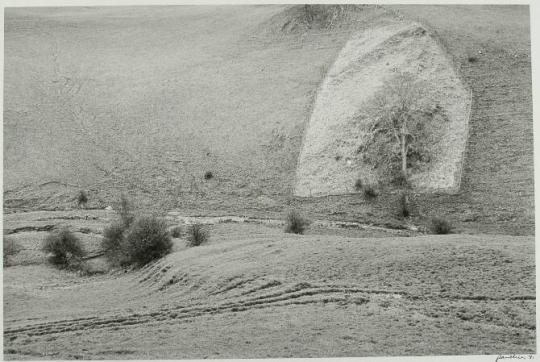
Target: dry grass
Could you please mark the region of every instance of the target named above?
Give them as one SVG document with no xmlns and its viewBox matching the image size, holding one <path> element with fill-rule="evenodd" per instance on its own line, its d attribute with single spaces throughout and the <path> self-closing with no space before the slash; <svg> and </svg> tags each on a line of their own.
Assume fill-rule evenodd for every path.
<svg viewBox="0 0 540 362">
<path fill-rule="evenodd" d="M 5 190 L 5 207 L 37 209 L 72 206 L 78 180 L 85 179 L 93 199 L 103 207 L 122 190 L 131 190 L 146 208 L 159 203 L 195 212 L 256 213 L 259 203 L 253 195 L 269 197 L 278 206 L 284 207 L 290 196 L 291 181 L 295 174 L 303 125 L 311 113 L 313 97 L 326 73 L 321 71 L 333 62 L 350 34 L 346 31 L 309 31 L 300 39 L 295 35 L 270 36 L 258 32 L 267 20 L 279 15 L 282 25 L 288 21 L 287 5 L 262 7 L 216 8 L 209 7 L 132 9 L 115 24 L 126 30 L 111 38 L 106 30 L 110 16 L 115 17 L 119 10 L 114 8 L 60 9 L 60 16 L 54 16 L 51 10 L 7 9 L 5 17 Z M 422 22 L 434 29 L 476 97 L 472 114 L 472 132 L 464 172 L 470 186 L 462 191 L 463 196 L 427 198 L 422 202 L 443 211 L 451 203 L 464 215 L 473 201 L 481 217 L 464 225 L 472 229 L 527 234 L 533 233 L 532 188 L 532 121 L 528 12 L 526 7 L 468 6 L 423 6 L 380 7 L 372 14 L 379 15 L 385 9 L 398 9 L 404 17 Z M 50 99 L 44 91 L 59 95 L 61 82 L 54 83 L 52 47 L 55 41 L 46 32 L 63 39 L 58 50 L 64 75 L 74 79 L 92 79 L 74 97 L 69 106 L 82 105 L 84 111 L 77 116 L 83 129 L 66 127 L 71 122 L 63 107 L 54 106 L 63 99 Z M 343 197 L 309 203 L 306 212 L 325 217 L 336 211 L 348 219 L 386 220 L 391 205 L 377 209 L 355 207 L 356 198 Z M 206 182 L 200 173 L 210 169 L 217 175 L 231 175 L 221 183 Z M 363 9 L 360 24 L 371 25 L 370 11 Z M 47 32 L 27 31 L 27 18 Z M 94 48 L 92 63 L 78 48 Z M 55 167 L 61 160 L 70 166 L 58 171 Z M 146 49 L 153 57 L 151 62 L 139 49 Z M 178 172 L 171 164 L 183 164 L 183 172 Z M 505 210 L 494 214 L 493 209 L 502 205 Z M 131 73 L 132 68 L 145 69 L 142 73 Z M 477 63 L 469 63 L 468 57 L 478 57 Z M 184 71 L 178 72 L 180 54 Z M 504 168 L 511 159 L 515 169 Z M 29 126 L 15 128 L 20 121 Z M 489 162 L 492 155 L 499 155 L 494 162 Z M 276 86 L 283 87 L 283 92 L 275 92 Z M 419 210 L 429 215 L 432 210 Z M 496 175 L 486 179 L 485 173 Z"/>
<path fill-rule="evenodd" d="M 97 275 L 86 278 L 39 265 L 4 269 L 4 314 L 7 358 L 23 357 L 27 347 L 40 354 L 46 350 L 62 360 L 81 354 L 76 342 L 84 338 L 87 357 L 101 356 L 111 358 L 119 351 L 126 357 L 136 359 L 148 352 L 150 357 L 170 358 L 247 357 L 327 356 L 329 352 L 320 342 L 320 338 L 340 344 L 331 356 L 356 356 L 425 354 L 496 353 L 502 348 L 526 354 L 534 350 L 534 299 L 512 300 L 516 296 L 534 298 L 534 237 L 453 235 L 400 238 L 359 238 L 313 235 L 304 236 L 301 243 L 294 235 L 283 234 L 281 229 L 252 224 L 240 225 L 228 224 L 215 225 L 212 238 L 204 248 L 187 248 L 170 254 L 160 262 L 129 273 Z M 32 341 L 12 337 L 21 335 L 13 331 L 24 326 Z M 376 354 L 372 344 L 360 342 L 372 340 L 386 342 Z M 273 328 L 279 320 L 291 321 L 289 328 Z M 224 342 L 231 336 L 251 343 L 234 344 Z M 40 326 L 20 323 L 28 318 L 39 318 Z M 196 330 L 208 330 L 208 339 L 201 339 Z M 295 344 L 296 333 L 300 333 L 307 338 Z M 474 345 L 463 341 L 465 337 L 476 340 Z M 107 343 L 114 343 L 115 349 L 101 347 Z M 62 303 L 68 292 L 71 304 Z M 184 333 L 181 341 L 170 336 Z M 55 342 L 48 340 L 54 331 Z M 227 328 L 227 337 L 219 332 Z M 194 339 L 200 348 L 192 348 Z M 109 313 L 111 304 L 118 307 Z M 395 339 L 396 332 L 405 337 Z"/>
</svg>

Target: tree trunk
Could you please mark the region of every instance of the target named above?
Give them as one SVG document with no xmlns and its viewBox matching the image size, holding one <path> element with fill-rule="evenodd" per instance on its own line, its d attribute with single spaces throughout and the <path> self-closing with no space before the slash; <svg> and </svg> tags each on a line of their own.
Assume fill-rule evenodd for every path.
<svg viewBox="0 0 540 362">
<path fill-rule="evenodd" d="M 401 149 L 401 153 L 402 165 L 401 169 L 402 173 L 405 178 L 407 177 L 407 159 L 406 140 L 406 136 L 403 132 L 400 137 Z"/>
</svg>

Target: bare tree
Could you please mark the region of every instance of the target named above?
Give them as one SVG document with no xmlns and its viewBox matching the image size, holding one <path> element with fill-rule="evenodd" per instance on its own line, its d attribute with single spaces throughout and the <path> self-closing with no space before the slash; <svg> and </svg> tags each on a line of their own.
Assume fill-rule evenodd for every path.
<svg viewBox="0 0 540 362">
<path fill-rule="evenodd" d="M 427 163 L 430 159 L 430 144 L 432 140 L 429 124 L 434 119 L 434 115 L 441 112 L 441 108 L 427 97 L 423 84 L 419 82 L 409 73 L 400 73 L 386 81 L 380 91 L 376 94 L 372 103 L 364 111 L 363 117 L 367 119 L 367 128 L 359 151 L 363 154 L 364 160 L 377 168 L 385 168 L 395 175 L 397 169 L 403 180 L 408 180 L 409 174 L 409 167 L 414 163 Z"/>
</svg>

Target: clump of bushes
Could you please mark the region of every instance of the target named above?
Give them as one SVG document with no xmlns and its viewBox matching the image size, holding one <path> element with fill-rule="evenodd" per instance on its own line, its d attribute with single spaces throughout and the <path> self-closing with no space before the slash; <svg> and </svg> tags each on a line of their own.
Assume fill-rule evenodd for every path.
<svg viewBox="0 0 540 362">
<path fill-rule="evenodd" d="M 88 196 L 85 190 L 80 190 L 77 196 L 77 202 L 79 207 L 83 207 L 85 208 L 88 201 Z"/>
<path fill-rule="evenodd" d="M 124 223 L 120 221 L 116 221 L 104 229 L 103 238 L 101 243 L 101 247 L 104 252 L 105 256 L 115 265 L 121 264 L 124 262 L 125 254 L 123 251 L 123 247 L 125 247 L 124 238 L 126 227 Z"/>
<path fill-rule="evenodd" d="M 9 266 L 11 261 L 11 257 L 19 253 L 21 250 L 20 246 L 12 239 L 10 238 L 4 237 L 3 242 L 3 266 L 5 267 Z"/>
<path fill-rule="evenodd" d="M 43 243 L 42 250 L 50 255 L 49 260 L 50 263 L 59 267 L 67 268 L 80 263 L 85 253 L 80 240 L 67 228 L 63 228 L 52 232 L 47 236 Z"/>
<path fill-rule="evenodd" d="M 310 222 L 306 219 L 296 211 L 292 210 L 287 214 L 286 219 L 285 232 L 288 233 L 303 234 Z"/>
<path fill-rule="evenodd" d="M 165 221 L 154 216 L 144 216 L 134 220 L 128 228 L 121 222 L 115 222 L 105 229 L 102 245 L 105 255 L 112 264 L 121 266 L 134 265 L 141 266 L 146 264 L 167 254 L 171 251 L 173 244 Z"/>
<path fill-rule="evenodd" d="M 474 56 L 469 56 L 468 59 L 469 62 L 472 63 L 476 63 L 478 60 L 478 58 Z"/>
<path fill-rule="evenodd" d="M 180 226 L 174 226 L 170 231 L 172 237 L 175 238 L 180 238 L 182 234 L 182 227 Z"/>
<path fill-rule="evenodd" d="M 206 173 L 205 171 L 204 178 L 205 180 L 209 180 L 213 178 L 213 173 L 211 171 L 207 171 Z"/>
<path fill-rule="evenodd" d="M 166 222 L 162 219 L 155 216 L 147 216 L 135 217 L 134 208 L 132 203 L 125 195 L 121 195 L 120 201 L 117 207 L 119 219 L 115 221 L 105 229 L 101 245 L 105 255 L 112 264 L 121 266 L 134 265 L 142 266 L 169 253 L 173 245 L 169 231 Z"/>
<path fill-rule="evenodd" d="M 123 245 L 120 249 L 126 253 L 126 257 L 125 261 L 131 264 L 136 264 L 140 266 L 144 265 L 167 254 L 171 251 L 173 244 L 165 221 L 154 216 L 143 216 L 135 220 L 126 232 Z"/>
<path fill-rule="evenodd" d="M 430 228 L 431 232 L 435 234 L 447 234 L 451 233 L 453 228 L 451 224 L 446 220 L 442 218 L 438 217 L 435 217 L 431 219 Z"/>
<path fill-rule="evenodd" d="M 194 224 L 189 227 L 187 232 L 188 236 L 187 235 L 188 246 L 198 246 L 204 243 L 208 240 L 209 235 L 207 230 L 200 224 Z"/>
</svg>

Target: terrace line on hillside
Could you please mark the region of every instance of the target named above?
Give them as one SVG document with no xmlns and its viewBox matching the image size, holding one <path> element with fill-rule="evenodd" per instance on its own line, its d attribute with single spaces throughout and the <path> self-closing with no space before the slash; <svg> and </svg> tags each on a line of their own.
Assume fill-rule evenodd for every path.
<svg viewBox="0 0 540 362">
<path fill-rule="evenodd" d="M 418 190 L 455 192 L 459 190 L 463 156 L 466 144 L 471 103 L 471 94 L 459 77 L 451 62 L 432 35 L 420 25 L 413 22 L 394 21 L 354 34 L 341 51 L 320 88 L 304 138 L 297 169 L 295 195 L 304 197 L 346 194 L 354 192 L 354 183 L 359 177 L 377 181 L 377 176 L 371 166 L 363 163 L 357 151 L 362 136 L 356 115 L 360 109 L 370 102 L 385 80 L 400 72 L 412 74 L 427 85 L 426 96 L 436 101 L 446 113 L 447 121 L 438 125 L 440 135 L 439 150 L 432 159 L 429 169 L 411 176 L 411 184 Z"/>
</svg>

